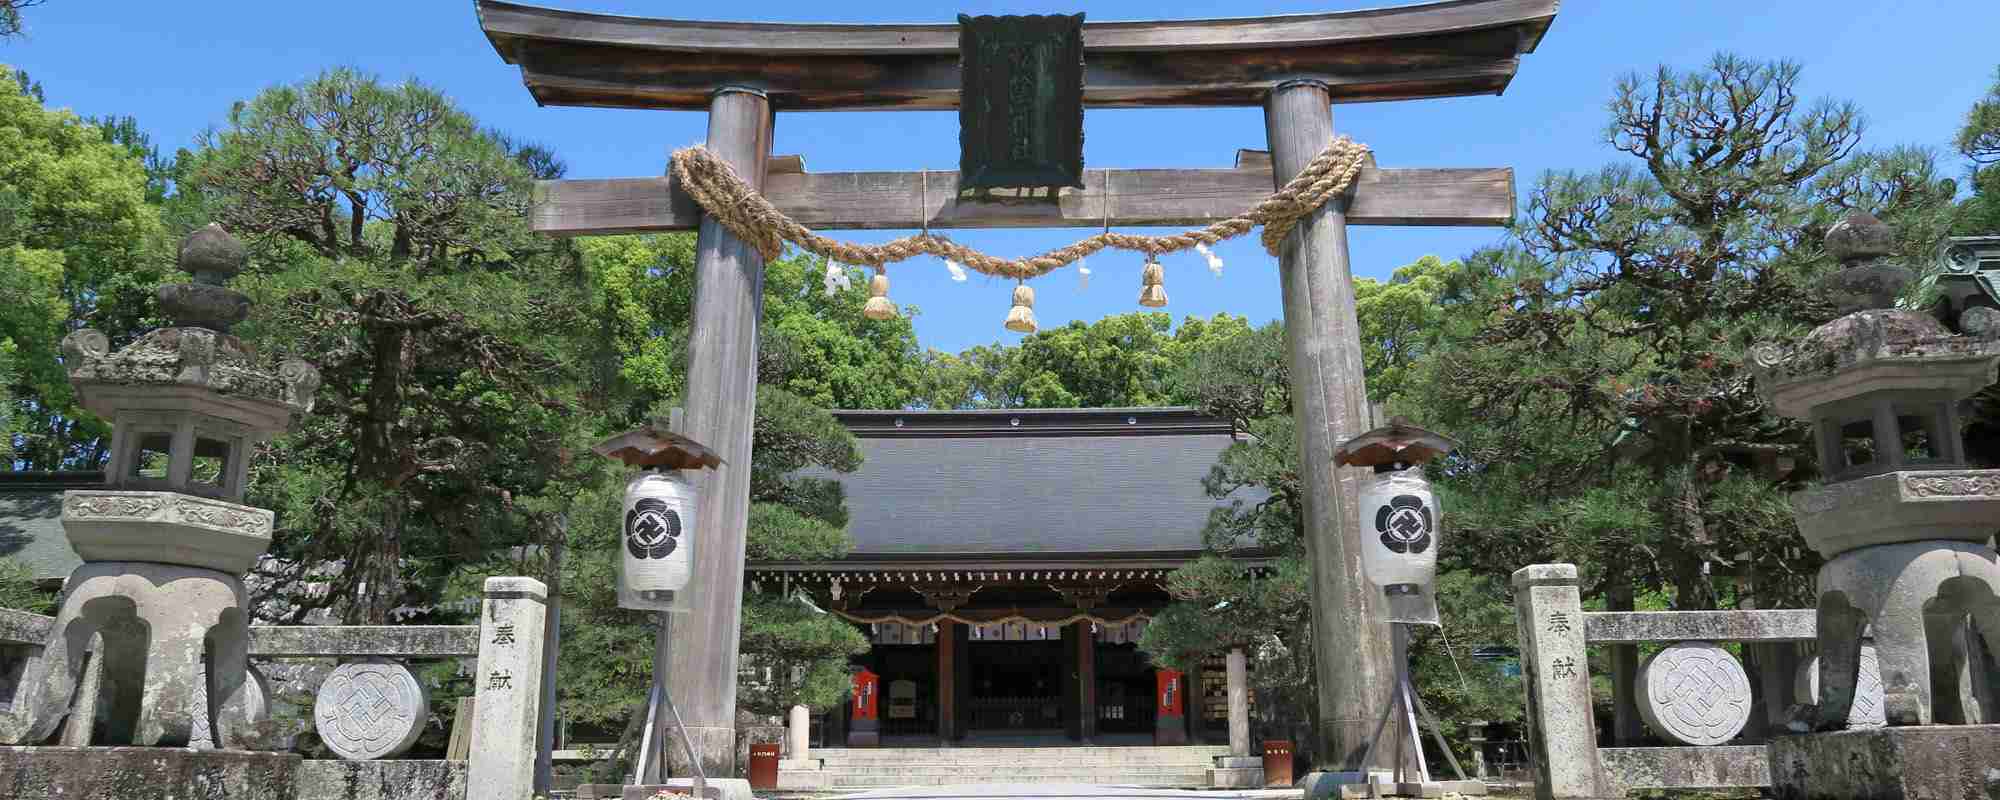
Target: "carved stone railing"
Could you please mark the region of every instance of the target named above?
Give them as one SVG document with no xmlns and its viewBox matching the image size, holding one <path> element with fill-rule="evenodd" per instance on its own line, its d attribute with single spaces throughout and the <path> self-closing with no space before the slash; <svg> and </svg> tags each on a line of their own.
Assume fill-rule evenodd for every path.
<svg viewBox="0 0 2000 800">
<path fill-rule="evenodd" d="M 426 798 L 441 790 L 449 798 L 526 797 L 531 789 L 541 684 L 545 590 L 540 582 L 525 578 L 490 578 L 486 583 L 479 624 L 451 626 L 251 626 L 249 656 L 254 663 L 290 659 L 336 659 L 340 662 L 317 688 L 310 720 L 320 738 L 341 759 L 304 761 L 300 785 L 337 791 L 360 777 L 370 784 L 429 788 Z M 409 747 L 428 720 L 428 696 L 419 678 L 406 666 L 408 661 L 474 658 L 475 693 L 464 758 L 426 761 L 393 759 Z M 52 632 L 55 618 L 0 608 L 0 645 L 43 646 Z M 90 713 L 94 699 L 80 699 L 75 713 Z M 302 790 L 301 800 L 320 797 Z"/>
<path fill-rule="evenodd" d="M 1528 691 L 1528 728 L 1540 798 L 1599 798 L 1639 789 L 1709 789 L 1771 786 L 1767 748 L 1762 744 L 1743 744 L 1740 734 L 1753 720 L 1760 697 L 1764 717 L 1754 729 L 1775 726 L 1794 699 L 1798 665 L 1791 644 L 1815 640 L 1816 612 L 1808 610 L 1763 610 L 1676 612 L 1582 612 L 1576 568 L 1565 563 L 1525 567 L 1513 576 L 1524 676 Z M 1639 710 L 1656 734 L 1683 745 L 1659 747 L 1600 747 L 1592 708 L 1588 645 L 1635 645 L 1643 643 L 1668 643 L 1633 677 Z M 1755 687 L 1740 662 L 1719 642 L 1741 642 L 1765 652 Z"/>
</svg>

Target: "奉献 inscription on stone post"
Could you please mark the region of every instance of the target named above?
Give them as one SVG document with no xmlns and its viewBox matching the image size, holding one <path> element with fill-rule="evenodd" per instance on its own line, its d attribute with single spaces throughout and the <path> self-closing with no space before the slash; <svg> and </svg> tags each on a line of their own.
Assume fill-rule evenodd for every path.
<svg viewBox="0 0 2000 800">
<path fill-rule="evenodd" d="M 1597 731 L 1591 713 L 1591 693 L 1577 568 L 1569 564 L 1542 564 L 1523 567 L 1512 575 L 1528 709 L 1527 720 L 1537 775 L 1536 797 L 1542 800 L 1602 798 L 1616 795 L 1600 765 L 1596 744 Z"/>
<path fill-rule="evenodd" d="M 475 688 L 475 719 L 470 750 L 466 797 L 484 800 L 525 800 L 533 791 L 547 596 L 546 588 L 542 582 L 526 577 L 491 577 L 485 581 Z"/>
</svg>

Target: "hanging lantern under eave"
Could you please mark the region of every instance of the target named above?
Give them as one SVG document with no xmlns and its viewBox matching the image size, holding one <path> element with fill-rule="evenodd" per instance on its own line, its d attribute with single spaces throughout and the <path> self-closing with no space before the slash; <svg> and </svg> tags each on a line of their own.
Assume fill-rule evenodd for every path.
<svg viewBox="0 0 2000 800">
<path fill-rule="evenodd" d="M 706 447 L 663 426 L 651 425 L 612 438 L 594 448 L 598 453 L 647 470 L 628 480 L 622 501 L 618 595 L 621 608 L 687 612 L 696 576 L 694 556 L 699 546 L 696 525 L 700 496 L 691 471 L 722 464 L 721 459 Z"/>
</svg>

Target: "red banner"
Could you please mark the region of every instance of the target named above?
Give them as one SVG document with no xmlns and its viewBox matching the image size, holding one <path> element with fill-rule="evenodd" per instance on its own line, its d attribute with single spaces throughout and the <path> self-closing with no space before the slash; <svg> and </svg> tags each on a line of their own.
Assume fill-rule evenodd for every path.
<svg viewBox="0 0 2000 800">
<path fill-rule="evenodd" d="M 879 676 L 865 669 L 853 676 L 852 709 L 851 717 L 856 720 L 874 720 L 878 718 Z"/>
<path fill-rule="evenodd" d="M 1163 716 L 1183 716 L 1185 690 L 1183 682 L 1183 672 L 1160 668 L 1156 673 L 1158 715 Z"/>
</svg>

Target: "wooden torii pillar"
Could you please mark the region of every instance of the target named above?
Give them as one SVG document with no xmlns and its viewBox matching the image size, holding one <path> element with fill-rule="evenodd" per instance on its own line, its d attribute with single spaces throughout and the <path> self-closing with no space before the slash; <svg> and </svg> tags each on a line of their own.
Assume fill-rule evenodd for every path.
<svg viewBox="0 0 2000 800">
<path fill-rule="evenodd" d="M 959 28 L 950 24 L 829 25 L 702 22 L 614 16 L 474 0 L 483 31 L 540 104 L 710 111 L 708 144 L 793 219 L 817 229 L 1094 227 L 1115 226 L 1194 226 L 1242 211 L 1293 176 L 1332 139 L 1331 104 L 1501 93 L 1552 23 L 1558 0 L 1459 0 L 1364 11 L 1224 20 L 1085 23 L 1085 103 L 1090 107 L 1249 106 L 1264 107 L 1269 153 L 1242 150 L 1230 170 L 1094 170 L 1051 206 L 959 203 L 953 172 L 808 173 L 801 158 L 769 155 L 772 111 L 957 108 Z M 1513 214 L 1511 169 L 1375 169 L 1362 172 L 1349 196 L 1304 219 L 1284 244 L 1279 268 L 1306 494 L 1306 539 L 1314 570 L 1313 611 L 1323 769 L 1351 768 L 1361 756 L 1392 687 L 1387 628 L 1371 619 L 1358 556 L 1357 471 L 1331 465 L 1333 447 L 1367 427 L 1365 390 L 1346 235 L 1346 225 L 1504 225 Z M 689 434 L 715 447 L 729 464 L 713 475 L 702 511 L 700 568 L 708 578 L 697 611 L 673 628 L 672 696 L 686 717 L 710 775 L 734 775 L 735 689 L 761 263 L 755 252 L 708 219 L 670 177 L 542 182 L 532 214 L 536 230 L 564 236 L 700 229 L 687 404 Z"/>
</svg>

